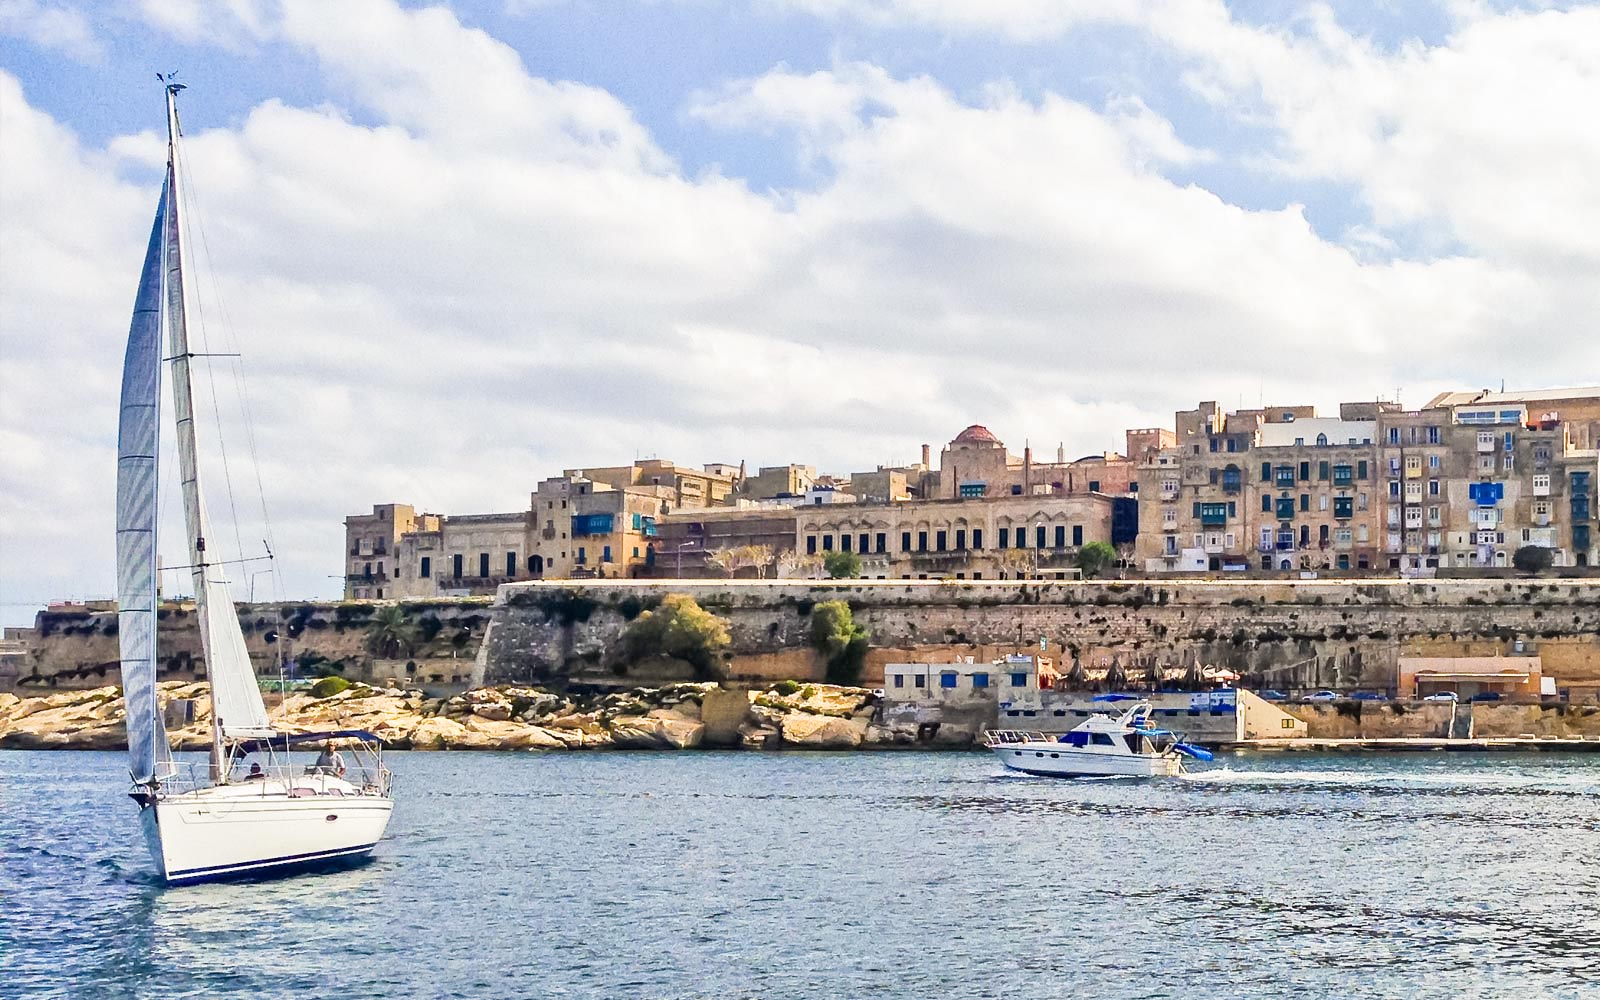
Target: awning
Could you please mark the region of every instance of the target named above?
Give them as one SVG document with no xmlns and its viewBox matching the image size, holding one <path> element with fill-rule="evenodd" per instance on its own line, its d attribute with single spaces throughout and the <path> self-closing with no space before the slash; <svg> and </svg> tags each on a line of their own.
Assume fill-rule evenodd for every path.
<svg viewBox="0 0 1600 1000">
<path fill-rule="evenodd" d="M 1416 672 L 1413 676 L 1417 681 L 1450 680 L 1483 681 L 1529 679 L 1530 671 L 1518 671 L 1509 669 L 1490 673 L 1480 672 L 1445 672 L 1426 670 Z"/>
</svg>

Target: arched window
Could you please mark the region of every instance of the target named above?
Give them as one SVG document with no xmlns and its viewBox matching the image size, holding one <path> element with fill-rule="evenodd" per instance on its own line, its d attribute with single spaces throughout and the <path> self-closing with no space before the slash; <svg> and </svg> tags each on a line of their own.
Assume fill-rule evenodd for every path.
<svg viewBox="0 0 1600 1000">
<path fill-rule="evenodd" d="M 1318 433 L 1316 440 L 1316 445 L 1324 447 L 1328 445 L 1328 439 L 1326 433 Z"/>
</svg>

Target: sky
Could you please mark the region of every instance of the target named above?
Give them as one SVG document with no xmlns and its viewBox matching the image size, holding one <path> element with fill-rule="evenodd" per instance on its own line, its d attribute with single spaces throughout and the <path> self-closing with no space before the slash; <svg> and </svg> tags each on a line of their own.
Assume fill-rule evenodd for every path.
<svg viewBox="0 0 1600 1000">
<path fill-rule="evenodd" d="M 244 360 L 213 362 L 196 394 L 217 404 L 201 421 L 213 518 L 238 552 L 255 556 L 270 537 L 282 577 L 239 571 L 236 597 L 330 598 L 341 591 L 343 517 L 391 501 L 445 514 L 521 510 L 541 477 L 636 458 L 811 465 L 835 474 L 913 460 L 972 423 L 1073 456 L 1120 448 L 1125 427 L 1170 426 L 1176 408 L 1398 398 L 1415 407 L 1440 390 L 1600 383 L 1600 128 L 1600 8 L 1576 3 L 1218 0 L 504 0 L 436 5 L 385 0 L 154 0 L 122 4 L 0 0 L 0 621 L 25 624 L 46 600 L 112 597 L 116 406 L 123 344 L 166 151 L 159 72 L 179 73 L 200 343 Z M 186 563 L 172 489 L 165 493 L 162 550 L 167 565 Z"/>
</svg>

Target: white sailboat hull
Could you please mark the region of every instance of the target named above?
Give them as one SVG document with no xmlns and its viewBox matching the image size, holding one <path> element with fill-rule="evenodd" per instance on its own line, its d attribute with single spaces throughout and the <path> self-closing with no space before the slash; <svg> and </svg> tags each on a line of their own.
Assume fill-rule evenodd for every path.
<svg viewBox="0 0 1600 1000">
<path fill-rule="evenodd" d="M 1174 755 L 1111 754 L 1078 749 L 1060 743 L 999 744 L 992 748 L 998 758 L 1007 768 L 1041 776 L 1081 777 L 1086 776 L 1129 776 L 1144 777 L 1175 776 L 1182 772 L 1183 762 Z"/>
<path fill-rule="evenodd" d="M 393 801 L 381 796 L 291 797 L 283 793 L 262 793 L 237 784 L 204 789 L 154 801 L 140 809 L 140 817 L 147 843 L 162 877 L 172 884 L 276 874 L 363 860 L 383 836 L 392 812 Z"/>
</svg>

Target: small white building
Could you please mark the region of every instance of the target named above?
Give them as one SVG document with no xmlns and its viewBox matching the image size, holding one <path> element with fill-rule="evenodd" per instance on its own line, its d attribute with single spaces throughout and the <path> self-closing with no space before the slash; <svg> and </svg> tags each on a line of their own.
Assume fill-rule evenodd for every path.
<svg viewBox="0 0 1600 1000">
<path fill-rule="evenodd" d="M 1013 655 L 991 662 L 977 662 L 971 656 L 945 663 L 892 663 L 885 666 L 884 702 L 938 704 L 979 700 L 1000 702 L 1021 698 L 1036 697 L 1042 683 L 1045 688 L 1052 686 L 1058 677 L 1049 658 L 1024 655 Z"/>
</svg>

